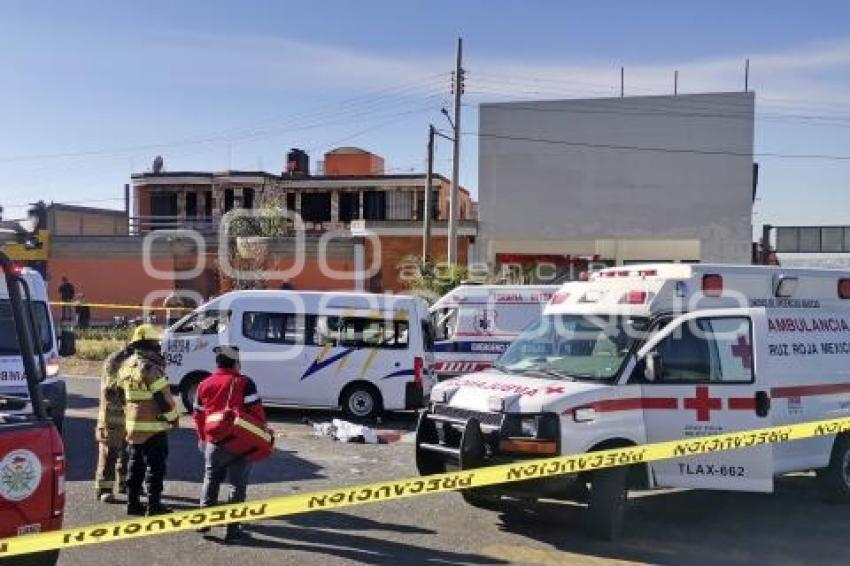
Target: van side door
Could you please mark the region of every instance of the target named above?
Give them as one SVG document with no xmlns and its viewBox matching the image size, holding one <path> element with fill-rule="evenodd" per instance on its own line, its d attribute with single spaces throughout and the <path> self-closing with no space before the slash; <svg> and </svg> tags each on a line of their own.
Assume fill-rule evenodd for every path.
<svg viewBox="0 0 850 566">
<path fill-rule="evenodd" d="M 688 314 L 674 319 L 648 341 L 638 354 L 646 368 L 642 388 L 647 442 L 655 442 L 702 436 L 770 426 L 769 411 L 769 386 L 759 374 L 758 342 L 764 339 L 765 322 L 764 311 L 760 309 L 723 309 Z M 761 492 L 770 492 L 773 488 L 773 446 L 767 445 L 758 447 L 652 462 L 652 468 L 659 487 L 684 487 Z"/>
</svg>

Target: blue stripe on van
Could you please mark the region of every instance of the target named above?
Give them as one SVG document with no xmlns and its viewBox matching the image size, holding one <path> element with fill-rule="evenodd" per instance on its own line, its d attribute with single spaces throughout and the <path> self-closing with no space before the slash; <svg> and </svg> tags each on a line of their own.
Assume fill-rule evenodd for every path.
<svg viewBox="0 0 850 566">
<path fill-rule="evenodd" d="M 501 353 L 505 351 L 511 342 L 492 342 L 470 341 L 444 341 L 435 343 L 433 351 L 438 352 L 457 352 L 480 353 Z"/>
<path fill-rule="evenodd" d="M 389 374 L 383 377 L 382 379 L 386 379 L 394 377 L 407 376 L 415 376 L 415 369 L 405 369 L 403 370 L 399 370 Z"/>
<path fill-rule="evenodd" d="M 332 364 L 353 352 L 356 348 L 349 348 L 327 358 L 320 362 L 316 358 L 301 377 L 300 380 L 302 380 Z"/>
</svg>

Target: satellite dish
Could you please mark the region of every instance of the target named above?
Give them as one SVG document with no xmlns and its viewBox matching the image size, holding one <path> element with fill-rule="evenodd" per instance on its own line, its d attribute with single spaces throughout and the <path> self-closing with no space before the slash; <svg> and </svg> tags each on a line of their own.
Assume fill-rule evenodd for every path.
<svg viewBox="0 0 850 566">
<path fill-rule="evenodd" d="M 159 155 L 155 157 L 152 165 L 152 169 L 154 174 L 158 174 L 162 171 L 164 163 L 163 156 Z"/>
</svg>

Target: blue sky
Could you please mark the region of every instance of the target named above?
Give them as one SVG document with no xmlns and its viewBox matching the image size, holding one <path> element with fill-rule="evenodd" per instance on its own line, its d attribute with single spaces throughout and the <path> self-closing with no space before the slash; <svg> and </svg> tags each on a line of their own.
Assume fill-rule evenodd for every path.
<svg viewBox="0 0 850 566">
<path fill-rule="evenodd" d="M 0 2 L 0 126 L 0 202 L 11 216 L 21 210 L 15 206 L 39 199 L 117 207 L 130 172 L 147 170 L 154 156 L 162 153 L 168 170 L 264 169 L 278 173 L 288 147 L 306 147 L 314 161 L 334 145 L 358 145 L 384 155 L 390 172 L 422 171 L 427 123 L 446 124 L 438 109 L 448 103 L 455 37 L 463 35 L 469 76 L 463 130 L 475 130 L 477 101 L 604 96 L 618 94 L 619 66 L 626 66 L 626 94 L 669 94 L 674 69 L 680 70 L 680 92 L 737 90 L 742 87 L 744 58 L 751 58 L 751 86 L 757 93 L 756 152 L 850 156 L 850 2 L 626 2 L 602 1 L 472 2 L 218 1 L 149 2 L 115 1 L 38 2 L 9 0 Z M 754 223 L 850 223 L 850 160 L 764 159 Z M 463 137 L 462 182 L 474 190 L 477 183 L 476 138 Z M 450 147 L 440 143 L 436 168 L 448 175 Z"/>
</svg>

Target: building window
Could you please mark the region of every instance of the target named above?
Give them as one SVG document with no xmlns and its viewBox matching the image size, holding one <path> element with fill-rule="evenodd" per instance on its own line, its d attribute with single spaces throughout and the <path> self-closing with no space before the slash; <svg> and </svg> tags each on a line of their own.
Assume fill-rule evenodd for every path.
<svg viewBox="0 0 850 566">
<path fill-rule="evenodd" d="M 234 205 L 234 190 L 229 188 L 224 190 L 224 212 L 228 212 L 233 209 Z"/>
<path fill-rule="evenodd" d="M 213 207 L 213 200 L 212 191 L 205 191 L 205 202 L 204 213 L 205 217 L 210 218 L 212 217 Z"/>
<path fill-rule="evenodd" d="M 296 194 L 292 192 L 286 194 L 285 201 L 286 199 L 286 206 L 287 210 L 292 211 L 296 211 Z"/>
<path fill-rule="evenodd" d="M 434 220 L 438 219 L 439 215 L 439 191 L 432 189 L 430 205 L 431 203 L 431 218 Z M 424 220 L 424 212 L 423 214 L 425 193 L 424 190 L 417 192 L 416 215 L 416 220 Z"/>
<path fill-rule="evenodd" d="M 386 220 L 386 192 L 372 190 L 372 191 L 363 191 L 364 213 L 364 220 Z"/>
<path fill-rule="evenodd" d="M 306 222 L 329 222 L 331 219 L 331 196 L 330 192 L 319 192 L 315 193 L 303 193 L 301 196 L 301 213 L 302 219 Z"/>
<path fill-rule="evenodd" d="M 197 217 L 198 213 L 197 200 L 197 193 L 193 192 L 186 193 L 185 213 L 186 217 L 192 218 Z"/>
<path fill-rule="evenodd" d="M 339 220 L 342 222 L 348 222 L 359 219 L 359 193 L 355 192 L 341 192 L 339 196 Z"/>
<path fill-rule="evenodd" d="M 176 226 L 175 221 L 178 214 L 177 205 L 177 192 L 168 192 L 166 193 L 155 193 L 151 195 L 151 216 L 153 217 L 150 224 L 152 229 L 174 228 Z"/>
<path fill-rule="evenodd" d="M 394 191 L 387 193 L 387 219 L 394 220 L 409 220 L 413 219 L 414 213 L 414 193 L 406 191 Z"/>
<path fill-rule="evenodd" d="M 254 209 L 255 192 L 253 188 L 244 188 L 243 191 L 243 208 L 248 209 Z"/>
</svg>

